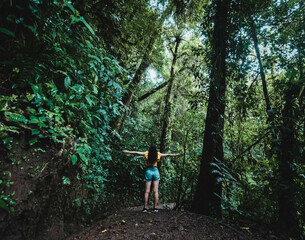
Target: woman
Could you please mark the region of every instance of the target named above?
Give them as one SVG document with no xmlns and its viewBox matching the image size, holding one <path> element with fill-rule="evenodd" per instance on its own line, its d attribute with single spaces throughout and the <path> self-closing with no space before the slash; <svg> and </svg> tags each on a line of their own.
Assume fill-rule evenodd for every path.
<svg viewBox="0 0 305 240">
<path fill-rule="evenodd" d="M 166 154 L 158 152 L 156 147 L 155 145 L 151 145 L 149 149 L 149 151 L 143 152 L 133 151 L 123 150 L 123 153 L 130 154 L 134 154 L 144 156 L 146 159 L 147 164 L 147 168 L 145 172 L 145 184 L 144 201 L 144 205 L 143 212 L 147 212 L 147 205 L 151 186 L 151 182 L 153 182 L 154 200 L 153 210 L 154 212 L 158 212 L 157 206 L 158 202 L 158 189 L 160 177 L 159 171 L 157 167 L 157 163 L 159 162 L 161 157 L 175 156 L 179 156 L 181 154 Z"/>
</svg>

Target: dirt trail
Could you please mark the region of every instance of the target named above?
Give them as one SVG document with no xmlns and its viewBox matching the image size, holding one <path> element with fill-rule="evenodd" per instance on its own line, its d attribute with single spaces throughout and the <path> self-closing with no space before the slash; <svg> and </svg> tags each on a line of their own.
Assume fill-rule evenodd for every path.
<svg viewBox="0 0 305 240">
<path fill-rule="evenodd" d="M 142 213 L 140 207 L 136 207 L 121 211 L 102 220 L 90 228 L 78 234 L 69 237 L 67 240 L 75 240 L 79 239 L 83 240 L 110 239 L 116 240 L 119 239 L 147 239 L 151 240 L 162 239 L 173 239 L 177 240 L 181 239 L 192 240 L 190 239 L 217 240 L 240 240 L 273 239 L 280 239 L 270 233 L 265 235 L 262 234 L 258 235 L 257 231 L 248 226 L 242 227 L 234 227 L 212 220 L 207 217 L 192 213 L 162 209 L 157 213 L 149 211 L 148 213 Z"/>
</svg>

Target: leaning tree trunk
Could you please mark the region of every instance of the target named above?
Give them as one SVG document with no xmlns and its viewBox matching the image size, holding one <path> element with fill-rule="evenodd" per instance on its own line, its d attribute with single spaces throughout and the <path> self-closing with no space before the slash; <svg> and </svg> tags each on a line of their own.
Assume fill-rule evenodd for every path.
<svg viewBox="0 0 305 240">
<path fill-rule="evenodd" d="M 165 100 L 165 105 L 162 123 L 162 129 L 160 143 L 160 152 L 164 152 L 165 148 L 165 143 L 167 132 L 168 124 L 170 116 L 171 110 L 171 105 L 170 98 L 173 84 L 175 76 L 175 69 L 177 58 L 179 46 L 181 42 L 181 40 L 180 36 L 176 36 L 176 41 L 175 48 L 173 54 L 173 58 L 171 68 L 170 77 L 168 81 L 168 86 L 166 95 Z"/>
<path fill-rule="evenodd" d="M 212 43 L 213 50 L 211 80 L 210 85 L 209 100 L 205 125 L 205 131 L 200 171 L 198 182 L 193 203 L 193 211 L 203 214 L 221 216 L 221 198 L 222 188 L 221 184 L 217 181 L 219 176 L 211 164 L 216 160 L 223 161 L 223 133 L 224 123 L 225 101 L 226 75 L 226 57 L 227 35 L 228 9 L 228 1 L 224 0 L 218 0 L 217 2 Z"/>
<path fill-rule="evenodd" d="M 268 111 L 271 109 L 269 97 L 267 87 L 265 74 L 263 66 L 259 49 L 258 41 L 255 24 L 252 16 L 249 16 L 251 32 L 251 36 L 253 40 L 254 44 L 254 46 L 258 61 L 259 64 L 260 74 L 262 82 L 264 96 L 266 104 L 266 109 L 268 115 Z"/>
<path fill-rule="evenodd" d="M 153 50 L 156 42 L 161 33 L 163 24 L 166 18 L 170 13 L 172 8 L 168 7 L 163 13 L 159 21 L 157 26 L 154 31 L 153 31 L 145 52 L 141 62 L 137 70 L 136 71 L 132 80 L 128 86 L 128 91 L 126 91 L 122 98 L 122 103 L 126 106 L 124 107 L 128 107 L 132 99 L 132 97 L 146 69 L 149 67 L 150 63 L 150 57 Z M 116 130 L 121 122 L 122 119 L 124 114 L 126 114 L 126 109 L 123 114 L 116 118 L 111 124 L 111 129 Z"/>
</svg>

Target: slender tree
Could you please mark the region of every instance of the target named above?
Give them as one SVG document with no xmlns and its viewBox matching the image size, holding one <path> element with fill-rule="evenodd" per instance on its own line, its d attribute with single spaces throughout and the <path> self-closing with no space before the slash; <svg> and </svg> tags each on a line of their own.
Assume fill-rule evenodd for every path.
<svg viewBox="0 0 305 240">
<path fill-rule="evenodd" d="M 269 96 L 267 88 L 266 78 L 264 68 L 262 62 L 261 56 L 259 48 L 259 44 L 257 36 L 255 23 L 252 16 L 250 14 L 249 18 L 249 22 L 251 31 L 251 36 L 253 40 L 254 44 L 255 51 L 257 56 L 257 58 L 259 65 L 260 73 L 263 89 L 264 96 L 266 104 L 266 111 L 268 112 L 271 108 L 270 99 L 269 101 Z"/>
<path fill-rule="evenodd" d="M 171 67 L 170 73 L 170 77 L 168 81 L 168 85 L 166 94 L 165 99 L 165 103 L 164 112 L 162 120 L 162 129 L 160 143 L 160 150 L 162 153 L 165 149 L 165 144 L 167 132 L 168 125 L 171 111 L 171 104 L 170 100 L 172 89 L 173 84 L 175 77 L 175 68 L 178 56 L 178 52 L 179 46 L 182 40 L 180 35 L 176 35 L 178 36 L 175 36 L 175 46 L 174 50 L 172 50 L 173 57 Z"/>
</svg>

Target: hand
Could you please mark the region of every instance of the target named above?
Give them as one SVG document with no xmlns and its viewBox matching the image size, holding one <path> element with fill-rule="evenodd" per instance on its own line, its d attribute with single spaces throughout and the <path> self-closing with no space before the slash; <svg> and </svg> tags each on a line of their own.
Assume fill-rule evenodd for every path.
<svg viewBox="0 0 305 240">
<path fill-rule="evenodd" d="M 128 153 L 130 151 L 126 150 L 121 151 L 124 153 Z"/>
</svg>

